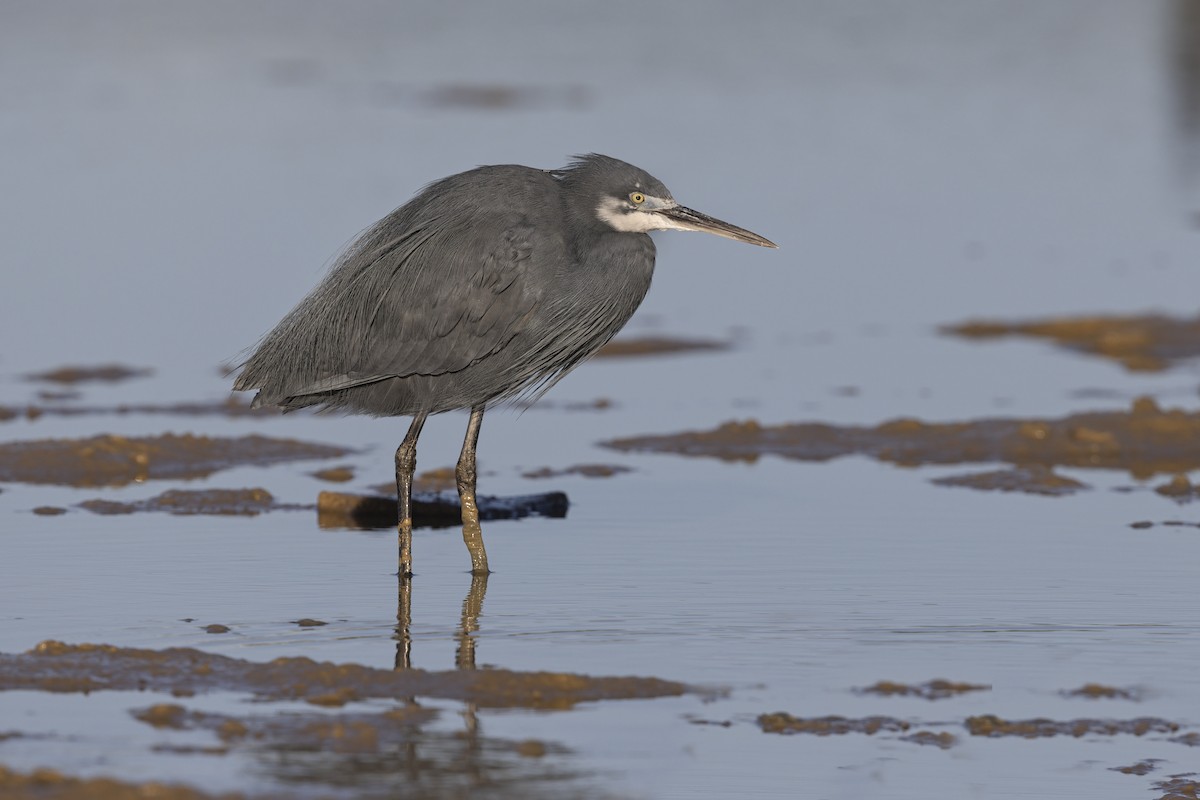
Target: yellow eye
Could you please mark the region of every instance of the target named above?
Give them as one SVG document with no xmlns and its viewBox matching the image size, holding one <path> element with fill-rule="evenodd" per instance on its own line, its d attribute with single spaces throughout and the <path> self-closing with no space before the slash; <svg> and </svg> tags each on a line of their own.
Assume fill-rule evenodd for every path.
<svg viewBox="0 0 1200 800">
<path fill-rule="evenodd" d="M 630 201 L 635 205 L 641 205 L 645 200 L 645 195 L 639 192 L 634 192 L 629 195 Z"/>
</svg>

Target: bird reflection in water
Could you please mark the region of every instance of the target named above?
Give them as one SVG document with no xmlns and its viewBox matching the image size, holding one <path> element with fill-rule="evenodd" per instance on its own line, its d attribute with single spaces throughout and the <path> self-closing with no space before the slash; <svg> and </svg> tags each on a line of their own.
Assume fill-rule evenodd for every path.
<svg viewBox="0 0 1200 800">
<path fill-rule="evenodd" d="M 455 667 L 461 670 L 474 670 L 476 666 L 476 642 L 474 634 L 478 631 L 480 618 L 488 582 L 488 574 L 472 574 L 470 588 L 463 602 L 459 632 L 456 637 L 457 641 Z M 397 623 L 395 629 L 396 652 L 394 668 L 398 670 L 411 669 L 412 576 L 400 576 L 398 583 Z"/>
<path fill-rule="evenodd" d="M 458 670 L 476 670 L 476 643 L 475 634 L 479 628 L 479 623 L 488 582 L 488 574 L 472 574 L 470 587 L 462 605 L 462 613 L 457 638 L 455 665 Z M 412 638 L 411 634 L 412 614 L 412 575 L 399 575 L 398 587 L 397 619 L 394 636 L 396 643 L 395 670 L 407 670 L 412 668 L 411 656 Z M 483 745 L 480 735 L 477 704 L 468 700 L 463 707 L 464 730 L 461 739 L 465 747 L 461 764 L 463 771 L 476 781 L 484 779 L 483 757 Z M 407 745 L 406 761 L 410 769 L 418 769 L 417 741 L 414 737 Z M 416 697 L 407 697 L 406 702 L 417 705 Z"/>
</svg>

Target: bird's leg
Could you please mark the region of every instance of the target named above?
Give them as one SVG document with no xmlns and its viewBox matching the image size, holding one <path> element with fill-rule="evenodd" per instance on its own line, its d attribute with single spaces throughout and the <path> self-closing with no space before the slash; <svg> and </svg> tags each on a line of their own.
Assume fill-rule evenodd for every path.
<svg viewBox="0 0 1200 800">
<path fill-rule="evenodd" d="M 412 484 L 416 463 L 416 444 L 427 415 L 422 413 L 415 416 L 404 439 L 396 451 L 395 457 L 396 479 L 398 498 L 399 570 L 399 575 L 402 580 L 412 575 L 412 562 L 411 545 L 413 529 L 411 503 Z"/>
<path fill-rule="evenodd" d="M 463 446 L 456 469 L 456 480 L 461 503 L 461 512 L 464 540 L 469 551 L 472 563 L 472 574 L 477 575 L 485 575 L 490 573 L 479 520 L 479 512 L 476 502 L 476 447 L 485 407 L 479 406 L 472 409 Z"/>
</svg>

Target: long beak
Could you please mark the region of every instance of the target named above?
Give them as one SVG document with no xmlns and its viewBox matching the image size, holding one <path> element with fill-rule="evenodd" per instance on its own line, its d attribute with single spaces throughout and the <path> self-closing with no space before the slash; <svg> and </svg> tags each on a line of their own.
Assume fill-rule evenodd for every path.
<svg viewBox="0 0 1200 800">
<path fill-rule="evenodd" d="M 671 220 L 677 229 L 705 232 L 742 242 L 770 248 L 777 249 L 778 245 L 759 235 L 747 230 L 683 206 L 676 205 L 658 210 L 657 213 Z"/>
</svg>

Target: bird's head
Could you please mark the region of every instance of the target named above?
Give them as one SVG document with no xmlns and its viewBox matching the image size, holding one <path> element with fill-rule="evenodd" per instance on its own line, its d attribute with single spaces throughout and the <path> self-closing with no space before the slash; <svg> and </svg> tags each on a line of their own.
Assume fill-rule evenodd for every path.
<svg viewBox="0 0 1200 800">
<path fill-rule="evenodd" d="M 777 249 L 774 243 L 750 231 L 680 205 L 663 183 L 640 168 L 614 158 L 597 154 L 579 156 L 568 168 L 552 173 L 569 187 L 579 202 L 590 203 L 596 220 L 613 231 L 629 233 L 647 233 L 660 230 L 682 230 L 706 232 L 743 242 Z"/>
</svg>

